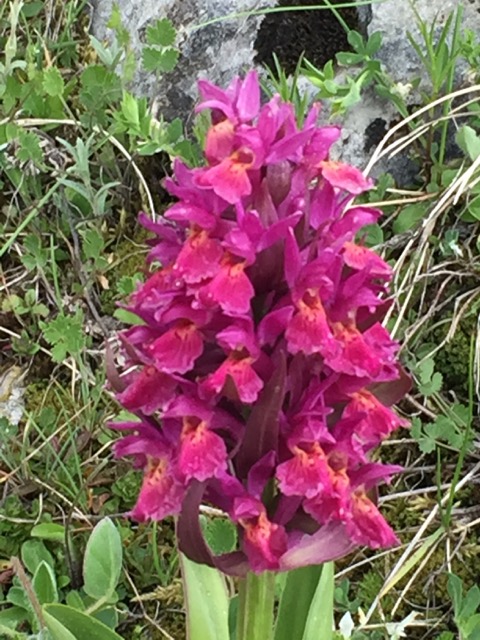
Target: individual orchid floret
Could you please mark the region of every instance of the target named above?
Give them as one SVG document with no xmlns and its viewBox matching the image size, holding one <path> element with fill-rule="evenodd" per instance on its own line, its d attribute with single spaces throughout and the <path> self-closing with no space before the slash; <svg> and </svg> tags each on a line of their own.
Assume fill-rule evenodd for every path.
<svg viewBox="0 0 480 640">
<path fill-rule="evenodd" d="M 337 559 L 361 544 L 376 548 L 397 544 L 397 538 L 375 504 L 378 489 L 401 469 L 371 461 L 372 450 L 406 423 L 391 407 L 409 389 L 409 380 L 397 360 L 399 347 L 382 324 L 389 307 L 388 288 L 393 268 L 365 244 L 365 227 L 376 222 L 381 212 L 351 201 L 372 187 L 372 181 L 355 167 L 328 159 L 331 146 L 340 139 L 339 127 L 317 126 L 319 107 L 314 105 L 299 128 L 293 108 L 276 96 L 261 106 L 259 82 L 254 71 L 234 80 L 225 91 L 204 80 L 199 83 L 202 101 L 197 110 L 210 109 L 211 124 L 206 136 L 204 166 L 190 168 L 177 159 L 164 186 L 175 200 L 157 223 L 142 215 L 141 223 L 155 235 L 147 263 L 147 278 L 132 295 L 127 307 L 139 322 L 119 336 L 125 372 L 119 374 L 110 362 L 109 375 L 119 403 L 133 415 L 130 421 L 111 425 L 125 434 L 115 445 L 116 456 L 128 456 L 143 473 L 143 484 L 131 516 L 139 520 L 156 520 L 178 515 L 177 530 L 180 549 L 193 560 L 217 567 L 229 575 L 242 576 L 248 572 L 281 571 Z M 237 528 L 239 545 L 232 553 L 215 555 L 205 542 L 198 514 L 203 501 L 224 512 Z"/>
</svg>

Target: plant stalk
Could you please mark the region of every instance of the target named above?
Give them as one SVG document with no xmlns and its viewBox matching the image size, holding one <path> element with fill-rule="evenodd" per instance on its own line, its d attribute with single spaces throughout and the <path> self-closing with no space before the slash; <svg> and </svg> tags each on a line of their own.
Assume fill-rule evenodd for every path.
<svg viewBox="0 0 480 640">
<path fill-rule="evenodd" d="M 259 575 L 249 572 L 241 582 L 239 588 L 239 602 L 237 622 L 237 640 L 272 640 L 273 636 L 274 616 L 274 606 L 275 574 L 271 572 L 265 572 Z"/>
</svg>

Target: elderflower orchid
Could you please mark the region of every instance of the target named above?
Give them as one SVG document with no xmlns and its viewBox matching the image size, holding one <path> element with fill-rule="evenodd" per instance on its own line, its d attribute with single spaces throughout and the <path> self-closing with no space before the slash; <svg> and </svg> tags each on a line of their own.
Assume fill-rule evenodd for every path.
<svg viewBox="0 0 480 640">
<path fill-rule="evenodd" d="M 339 558 L 360 544 L 375 548 L 396 544 L 397 538 L 372 499 L 372 490 L 401 469 L 369 460 L 370 451 L 404 423 L 390 407 L 410 386 L 397 360 L 398 345 L 380 323 L 389 307 L 386 297 L 392 270 L 383 259 L 354 238 L 363 227 L 378 220 L 379 210 L 352 205 L 352 197 L 370 189 L 373 182 L 352 166 L 328 160 L 329 148 L 340 136 L 338 127 L 317 127 L 318 106 L 314 106 L 299 130 L 291 107 L 277 96 L 261 107 L 258 79 L 253 71 L 243 80 L 235 79 L 225 91 L 205 81 L 199 82 L 203 101 L 196 110 L 211 109 L 212 124 L 206 138 L 205 167 L 191 169 L 176 159 L 173 178 L 166 179 L 166 188 L 176 200 L 157 224 L 142 216 L 142 223 L 156 235 L 149 260 L 160 263 L 132 296 L 128 309 L 144 321 L 121 335 L 131 372 L 117 379 L 117 400 L 139 420 L 112 425 L 131 432 L 115 444 L 116 456 L 132 456 L 145 475 L 138 501 L 130 515 L 141 521 L 179 515 L 177 531 L 181 550 L 190 558 L 234 575 L 271 570 L 280 571 Z M 205 543 L 199 522 L 199 506 L 205 501 L 224 511 L 239 528 L 239 549 L 216 557 Z"/>
</svg>

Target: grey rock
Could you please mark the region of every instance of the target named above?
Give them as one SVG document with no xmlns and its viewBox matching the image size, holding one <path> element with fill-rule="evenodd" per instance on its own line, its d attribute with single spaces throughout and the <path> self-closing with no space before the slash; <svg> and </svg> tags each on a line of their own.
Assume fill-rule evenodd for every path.
<svg viewBox="0 0 480 640">
<path fill-rule="evenodd" d="M 252 67 L 255 55 L 254 42 L 263 16 L 246 16 L 224 20 L 196 29 L 197 25 L 223 17 L 275 6 L 277 0 L 169 0 L 119 0 L 118 4 L 121 12 L 123 24 L 130 32 L 132 45 L 135 51 L 140 51 L 144 33 L 149 24 L 158 19 L 170 18 L 178 32 L 178 46 L 181 53 L 178 64 L 174 71 L 158 79 L 140 70 L 136 74 L 133 87 L 135 93 L 153 98 L 160 111 L 167 120 L 179 116 L 185 119 L 191 116 L 193 105 L 197 97 L 196 81 L 202 77 L 221 85 L 227 85 L 234 75 L 244 72 Z M 112 11 L 113 0 L 93 0 L 92 33 L 101 41 L 112 36 L 106 26 Z"/>
<path fill-rule="evenodd" d="M 225 87 L 234 76 L 255 66 L 255 44 L 263 17 L 257 16 L 230 18 L 196 29 L 197 25 L 235 13 L 247 12 L 277 5 L 278 0 L 118 0 L 124 25 L 129 30 L 135 51 L 140 51 L 146 28 L 154 20 L 166 17 L 172 21 L 178 32 L 178 46 L 181 53 L 178 65 L 172 73 L 166 74 L 159 79 L 140 70 L 135 77 L 133 91 L 154 99 L 160 113 L 168 120 L 178 116 L 187 121 L 191 118 L 197 94 L 196 82 L 201 77 Z M 429 87 L 428 76 L 407 36 L 409 31 L 417 41 L 421 41 L 415 12 L 429 25 L 435 23 L 437 35 L 451 12 L 461 4 L 464 10 L 463 25 L 476 32 L 480 32 L 480 0 L 388 0 L 358 7 L 359 27 L 366 36 L 379 31 L 383 38 L 378 57 L 387 73 L 397 85 L 398 91 L 406 95 L 406 102 L 413 107 L 421 102 L 420 92 L 411 88 L 412 80 L 421 79 L 419 90 L 428 95 Z M 366 91 L 362 99 L 339 123 L 343 128 L 343 138 L 334 153 L 346 161 L 361 167 L 366 165 L 383 128 L 387 131 L 400 117 L 392 102 L 379 98 L 372 87 Z M 398 155 L 392 162 L 376 165 L 373 174 L 389 170 L 401 186 L 411 185 L 420 168 L 405 155 Z M 102 41 L 110 35 L 106 25 L 112 10 L 113 0 L 93 0 L 92 33 Z M 458 67 L 456 79 L 457 87 L 469 81 L 464 68 Z M 298 37 L 296 30 L 292 29 L 292 38 Z M 327 103 L 325 113 L 328 118 L 329 109 Z M 448 147 L 455 153 L 455 144 Z M 315 94 L 310 85 L 309 94 Z"/>
<path fill-rule="evenodd" d="M 423 104 L 424 96 L 431 92 L 432 86 L 427 72 L 408 37 L 408 33 L 422 46 L 423 40 L 418 24 L 418 17 L 430 27 L 434 25 L 435 38 L 438 38 L 450 14 L 460 6 L 463 8 L 462 30 L 467 28 L 478 34 L 480 30 L 480 0 L 415 0 L 388 0 L 381 3 L 374 3 L 367 7 L 358 7 L 359 21 L 365 35 L 371 35 L 376 32 L 382 33 L 382 45 L 377 55 L 385 71 L 395 83 L 412 109 Z M 401 119 L 398 112 L 391 103 L 378 97 L 373 88 L 367 90 L 362 99 L 345 117 L 341 123 L 343 128 L 342 147 L 336 151 L 345 160 L 360 167 L 366 166 L 371 154 L 368 132 L 379 118 L 383 121 L 387 130 L 396 122 Z M 391 173 L 399 186 L 411 186 L 418 177 L 420 168 L 406 150 L 389 161 L 383 161 L 374 166 L 373 173 L 374 177 L 387 170 Z M 455 75 L 455 88 L 466 86 L 472 80 L 468 77 L 467 65 L 458 62 Z M 455 128 L 451 127 L 447 143 L 447 157 L 455 157 L 460 152 L 454 141 Z M 418 90 L 412 89 L 411 82 L 419 80 Z"/>
<path fill-rule="evenodd" d="M 395 82 L 405 82 L 417 78 L 421 79 L 423 88 L 427 89 L 429 85 L 427 74 L 408 38 L 407 33 L 411 34 L 420 45 L 423 41 L 418 24 L 418 17 L 429 26 L 435 25 L 434 31 L 438 37 L 448 18 L 458 7 L 462 7 L 463 11 L 462 27 L 471 29 L 477 34 L 480 30 L 480 0 L 413 0 L 388 0 L 385 2 L 372 4 L 367 11 L 359 6 L 359 12 L 363 15 L 367 22 L 366 30 L 369 35 L 376 32 L 382 33 L 382 46 L 377 56 Z M 457 81 L 461 83 L 461 72 Z"/>
</svg>

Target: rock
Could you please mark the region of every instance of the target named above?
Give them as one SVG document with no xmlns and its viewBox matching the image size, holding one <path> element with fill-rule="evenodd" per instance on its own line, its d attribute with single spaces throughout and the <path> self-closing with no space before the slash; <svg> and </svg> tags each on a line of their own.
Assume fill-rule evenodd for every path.
<svg viewBox="0 0 480 640">
<path fill-rule="evenodd" d="M 314 3 L 313 0 L 177 0 L 118 0 L 124 26 L 130 31 L 134 51 L 140 51 L 147 26 L 157 19 L 167 17 L 172 21 L 178 32 L 178 46 L 181 53 L 177 68 L 158 79 L 140 70 L 136 75 L 133 88 L 134 92 L 154 98 L 160 113 L 168 120 L 178 116 L 188 123 L 197 95 L 196 80 L 204 77 L 225 87 L 234 75 L 243 73 L 254 66 L 272 62 L 272 51 L 277 54 L 284 69 L 293 69 L 303 46 L 306 50 L 306 57 L 321 67 L 327 58 L 334 58 L 336 52 L 349 48 L 333 12 L 321 10 L 286 12 L 260 16 L 230 18 L 196 29 L 200 24 L 236 13 L 248 12 L 267 7 Z M 422 102 L 419 92 L 409 88 L 412 81 L 420 77 L 420 90 L 428 95 L 429 87 L 428 75 L 407 36 L 410 31 L 418 42 L 422 40 L 411 0 L 388 0 L 352 10 L 343 10 L 342 17 L 351 27 L 369 35 L 379 31 L 383 38 L 378 57 L 387 73 L 397 85 L 399 91 L 407 94 L 407 103 L 414 106 Z M 398 112 L 389 99 L 381 99 L 371 86 L 364 93 L 360 102 L 352 108 L 339 123 L 343 128 L 343 139 L 336 151 L 339 157 L 360 167 L 366 165 L 374 147 L 389 128 L 400 119 Z M 461 4 L 464 10 L 463 25 L 480 32 L 480 0 L 415 0 L 415 12 L 430 26 L 435 22 L 437 37 L 451 12 Z M 411 185 L 420 170 L 404 153 L 391 162 L 379 164 L 374 168 L 373 175 L 389 170 L 399 186 Z M 110 34 L 106 26 L 112 10 L 113 0 L 93 0 L 92 32 L 101 41 Z M 457 86 L 465 81 L 465 67 L 458 67 Z M 308 93 L 313 96 L 316 91 L 310 86 Z M 448 146 L 455 153 L 455 144 Z M 328 103 L 324 110 L 328 117 Z"/>
<path fill-rule="evenodd" d="M 409 0 L 387 0 L 382 2 L 358 8 L 360 26 L 364 34 L 370 36 L 376 32 L 382 33 L 382 45 L 376 56 L 381 62 L 385 71 L 405 96 L 405 100 L 412 110 L 424 104 L 425 97 L 432 94 L 432 85 L 426 69 L 408 38 L 408 32 L 424 48 L 418 17 L 425 22 L 429 31 L 434 24 L 434 32 L 437 40 L 449 16 L 461 5 L 463 9 L 462 29 L 468 28 L 477 34 L 480 30 L 480 0 L 417 0 L 414 4 Z M 360 167 L 366 165 L 373 149 L 372 142 L 379 143 L 378 139 L 373 140 L 371 135 L 381 119 L 384 130 L 388 130 L 395 123 L 402 119 L 397 110 L 389 100 L 381 99 L 372 87 L 363 94 L 362 99 L 345 117 L 341 123 L 343 128 L 342 146 L 339 155 L 345 160 Z M 376 176 L 386 171 L 392 174 L 398 186 L 412 186 L 418 178 L 421 168 L 406 150 L 388 161 L 383 160 L 374 167 L 371 175 Z M 455 75 L 455 88 L 467 85 L 469 81 L 466 62 L 458 61 Z M 447 143 L 447 157 L 458 157 L 459 150 L 454 141 L 455 128 L 451 127 Z M 411 83 L 419 79 L 418 89 L 411 88 Z"/>
<path fill-rule="evenodd" d="M 415 41 L 423 45 L 423 40 L 418 24 L 419 18 L 426 23 L 428 30 L 433 24 L 437 39 L 451 14 L 460 6 L 463 10 L 462 27 L 470 29 L 475 33 L 480 32 L 480 0 L 417 0 L 413 3 L 409 0 L 387 0 L 380 3 L 374 3 L 370 6 L 358 8 L 360 20 L 369 35 L 379 31 L 382 35 L 382 46 L 377 56 L 395 82 L 402 82 L 411 81 L 416 78 L 421 78 L 423 88 L 427 89 L 429 85 L 427 73 L 414 49 L 408 39 L 407 32 L 411 33 Z M 458 82 L 462 81 L 460 76 Z"/>
<path fill-rule="evenodd" d="M 135 51 L 140 51 L 146 28 L 152 21 L 166 17 L 171 20 L 178 32 L 178 44 L 181 54 L 177 66 L 173 72 L 164 75 L 158 80 L 140 69 L 136 75 L 133 88 L 135 93 L 155 98 L 159 110 L 168 121 L 178 116 L 184 119 L 191 117 L 193 105 L 198 96 L 196 85 L 198 78 L 206 78 L 221 85 L 227 85 L 234 75 L 245 72 L 253 66 L 255 54 L 254 43 L 263 16 L 246 16 L 223 20 L 198 29 L 194 27 L 213 19 L 258 10 L 260 3 L 256 0 L 118 0 L 118 4 L 124 25 L 130 33 L 132 45 Z M 114 0 L 93 0 L 92 32 L 100 41 L 112 35 L 106 26 L 113 8 Z M 261 8 L 271 7 L 276 4 L 276 0 L 263 0 Z"/>
</svg>

